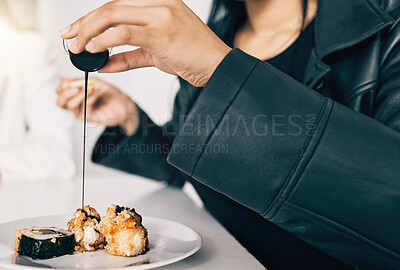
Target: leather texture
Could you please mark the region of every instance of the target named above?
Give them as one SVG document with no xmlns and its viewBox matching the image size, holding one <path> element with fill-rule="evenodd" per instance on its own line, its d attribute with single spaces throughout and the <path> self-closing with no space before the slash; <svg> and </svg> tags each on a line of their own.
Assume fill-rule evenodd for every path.
<svg viewBox="0 0 400 270">
<path fill-rule="evenodd" d="M 390 0 L 320 0 L 315 26 L 315 47 L 308 62 L 303 82 L 298 82 L 270 65 L 252 57 L 237 49 L 233 49 L 219 66 L 204 89 L 196 89 L 184 83 L 177 97 L 173 121 L 161 128 L 149 123 L 144 113 L 139 132 L 132 137 L 102 135 L 96 147 L 115 144 L 119 150 L 105 153 L 94 152 L 93 161 L 112 167 L 181 185 L 188 176 L 251 209 L 270 221 L 316 248 L 354 267 L 361 269 L 400 269 L 400 48 L 400 1 Z M 148 146 L 165 145 L 166 151 L 122 154 L 124 147 L 139 143 Z M 208 150 L 222 146 L 228 146 L 226 154 Z M 118 133 L 116 128 L 105 131 Z M 170 130 L 180 130 L 172 136 Z M 164 158 L 176 168 L 169 167 Z"/>
</svg>

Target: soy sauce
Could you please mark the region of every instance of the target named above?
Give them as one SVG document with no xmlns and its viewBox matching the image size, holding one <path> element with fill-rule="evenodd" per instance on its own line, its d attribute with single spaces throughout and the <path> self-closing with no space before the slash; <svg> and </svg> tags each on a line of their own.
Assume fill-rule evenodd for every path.
<svg viewBox="0 0 400 270">
<path fill-rule="evenodd" d="M 86 164 L 86 155 L 87 147 L 86 143 L 87 131 L 87 106 L 88 80 L 89 72 L 85 70 L 85 90 L 84 109 L 84 120 L 83 118 L 84 125 L 83 129 L 84 127 L 83 150 L 83 156 L 82 163 L 83 161 L 82 168 L 82 209 L 84 209 L 85 203 L 85 184 Z"/>
<path fill-rule="evenodd" d="M 80 70 L 85 72 L 85 89 L 84 112 L 83 127 L 84 131 L 83 146 L 82 174 L 82 210 L 85 205 L 85 185 L 86 163 L 86 154 L 87 122 L 87 108 L 88 86 L 88 82 L 89 72 L 94 72 L 99 70 L 104 67 L 107 63 L 109 59 L 109 50 L 103 52 L 95 53 L 94 54 L 86 51 L 84 51 L 78 54 L 75 54 L 68 50 L 69 56 L 71 61 L 74 66 Z"/>
<path fill-rule="evenodd" d="M 75 54 L 68 50 L 71 62 L 77 68 L 85 72 L 94 72 L 99 70 L 104 67 L 107 63 L 109 59 L 109 52 L 108 50 L 103 52 L 95 53 L 94 54 L 86 51 L 84 51 L 78 54 Z"/>
</svg>

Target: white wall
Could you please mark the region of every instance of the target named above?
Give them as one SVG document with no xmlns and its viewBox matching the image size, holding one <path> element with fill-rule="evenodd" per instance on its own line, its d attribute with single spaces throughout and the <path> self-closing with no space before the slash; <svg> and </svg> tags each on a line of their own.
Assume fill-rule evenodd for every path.
<svg viewBox="0 0 400 270">
<path fill-rule="evenodd" d="M 105 79 L 125 92 L 133 98 L 153 119 L 157 123 L 161 124 L 167 121 L 171 114 L 173 101 L 178 88 L 177 80 L 172 76 L 161 72 L 153 68 L 148 68 L 139 70 L 116 74 L 96 74 L 96 76 Z M 49 41 L 53 43 L 56 51 L 58 64 L 61 75 L 72 77 L 81 77 L 83 74 L 72 66 L 62 46 L 62 40 L 58 36 L 58 30 L 68 25 L 75 20 L 95 8 L 108 1 L 100 0 L 39 0 L 39 23 L 41 28 L 45 33 Z M 207 19 L 210 9 L 211 0 L 188 0 L 183 1 L 196 12 L 203 21 Z M 78 166 L 78 172 L 80 171 L 82 139 L 82 127 L 81 123 L 77 121 L 76 126 L 76 158 Z M 89 125 L 88 133 L 89 149 L 92 149 L 92 147 L 103 128 L 93 125 Z M 89 163 L 88 170 L 98 170 L 99 166 L 94 166 Z M 113 53 L 130 48 L 124 48 L 114 48 Z"/>
</svg>

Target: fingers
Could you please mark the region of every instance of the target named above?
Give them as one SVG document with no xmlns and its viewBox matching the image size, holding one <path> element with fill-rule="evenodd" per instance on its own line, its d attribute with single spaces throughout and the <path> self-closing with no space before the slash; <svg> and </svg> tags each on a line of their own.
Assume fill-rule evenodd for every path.
<svg viewBox="0 0 400 270">
<path fill-rule="evenodd" d="M 97 13 L 98 9 L 92 11 L 86 15 L 80 18 L 70 25 L 65 28 L 60 30 L 60 36 L 64 39 L 70 39 L 76 37 L 82 25 L 92 18 L 96 13 Z"/>
<path fill-rule="evenodd" d="M 142 7 L 116 6 L 112 6 L 109 8 L 98 12 L 92 19 L 82 26 L 76 40 L 77 41 L 73 48 L 69 48 L 75 53 L 78 53 L 86 49 L 87 51 L 94 52 L 98 52 L 106 50 L 108 48 L 103 46 L 94 50 L 96 44 L 95 40 L 99 38 L 98 35 L 102 33 L 103 37 L 112 32 L 112 35 L 115 39 L 115 45 L 119 45 L 128 43 L 132 45 L 136 45 L 140 46 L 144 40 L 145 32 L 138 27 L 130 27 L 131 25 L 138 26 L 144 26 L 151 22 L 152 17 L 150 8 Z M 118 31 L 110 30 L 112 31 L 105 31 L 111 27 L 117 27 Z M 123 24 L 122 28 L 117 26 Z M 96 38 L 92 40 L 95 36 Z M 135 42 L 140 42 L 136 44 Z"/>
<path fill-rule="evenodd" d="M 58 98 L 57 103 L 61 108 L 68 110 L 73 111 L 77 109 L 82 105 L 84 98 L 83 84 L 82 79 L 71 80 L 66 78 L 60 77 L 61 81 L 60 85 L 57 89 Z"/>
<path fill-rule="evenodd" d="M 100 10 L 105 9 L 112 5 L 120 5 L 124 3 L 128 4 L 128 2 L 133 2 L 130 0 L 116 0 L 107 3 L 96 9 L 92 11 L 86 15 L 80 18 L 70 25 L 65 28 L 60 30 L 60 36 L 64 39 L 71 39 L 77 36 L 79 32 L 81 27 L 91 19 L 93 18 L 95 14 L 97 14 Z M 135 0 L 134 2 L 138 1 L 142 2 L 144 0 Z"/>
<path fill-rule="evenodd" d="M 83 91 L 80 91 L 79 93 L 72 97 L 67 101 L 65 105 L 65 109 L 74 112 L 81 109 L 81 106 L 82 108 L 84 104 L 85 94 Z"/>
<path fill-rule="evenodd" d="M 137 25 L 139 26 L 149 24 L 154 18 L 154 14 L 153 9 L 155 5 L 164 3 L 169 1 L 153 0 L 134 0 L 130 1 L 124 0 L 113 1 L 106 4 L 82 17 L 72 24 L 64 29 L 60 30 L 61 37 L 65 39 L 69 39 L 77 37 L 75 41 L 70 45 L 69 49 L 74 53 L 79 53 L 83 51 L 90 40 L 111 27 L 116 26 L 120 24 Z"/>
<path fill-rule="evenodd" d="M 115 0 L 109 3 L 111 3 L 117 5 L 128 5 L 132 6 L 143 7 L 148 6 L 146 7 L 153 6 L 158 6 L 162 4 L 164 4 L 169 0 Z"/>
<path fill-rule="evenodd" d="M 79 92 L 83 92 L 78 88 L 68 88 L 70 89 L 66 89 L 59 91 L 60 93 L 58 97 L 57 104 L 57 105 L 61 107 L 61 108 L 68 109 L 67 105 L 69 100 L 79 94 Z"/>
<path fill-rule="evenodd" d="M 104 68 L 99 71 L 99 73 L 112 73 L 125 71 L 138 68 L 154 66 L 152 56 L 143 49 L 140 48 L 133 51 L 121 53 L 111 56 L 108 63 Z"/>
<path fill-rule="evenodd" d="M 100 52 L 112 47 L 116 47 L 122 45 L 129 44 L 134 45 L 140 47 L 145 46 L 148 40 L 148 32 L 142 27 L 126 25 L 120 25 L 109 31 L 107 31 L 99 35 L 88 43 L 85 48 L 88 52 L 95 53 Z"/>
<path fill-rule="evenodd" d="M 93 95 L 88 96 L 87 103 L 87 120 L 88 122 L 99 123 L 99 120 L 104 119 L 102 120 L 107 119 L 107 115 L 103 115 L 104 113 L 104 109 L 103 105 L 101 101 L 104 97 L 104 94 L 99 91 L 98 91 L 91 94 Z M 77 118 L 83 120 L 84 116 L 83 106 L 81 106 L 79 111 L 76 115 Z"/>
<path fill-rule="evenodd" d="M 59 78 L 61 82 L 61 83 L 73 81 L 74 80 L 63 76 L 59 76 Z"/>
<path fill-rule="evenodd" d="M 57 90 L 58 94 L 59 94 L 57 102 L 58 106 L 66 110 L 71 111 L 78 120 L 83 120 L 84 115 L 84 111 L 85 93 L 83 89 L 83 85 L 81 85 L 82 79 L 69 79 L 64 77 L 60 77 L 61 83 Z M 90 77 L 90 83 L 95 83 L 96 91 L 88 93 L 87 106 L 87 120 L 90 122 L 98 123 L 98 115 L 102 110 L 98 111 L 97 108 L 100 104 L 101 99 L 103 98 L 107 91 L 105 91 L 110 85 L 102 80 L 96 77 Z"/>
<path fill-rule="evenodd" d="M 88 96 L 87 101 L 87 107 L 88 111 L 92 111 L 92 110 L 96 105 L 99 101 L 103 95 L 104 94 L 99 91 L 97 91 L 92 94 Z"/>
<path fill-rule="evenodd" d="M 56 93 L 59 94 L 61 94 L 61 92 L 68 88 L 69 84 L 72 80 L 68 78 L 61 76 L 58 78 L 60 79 L 60 83 L 58 85 L 56 89 Z"/>
<path fill-rule="evenodd" d="M 85 94 L 83 91 L 79 91 L 78 93 L 74 95 L 69 98 L 64 96 L 66 95 L 64 94 L 59 97 L 58 105 L 64 109 L 71 111 L 75 116 L 78 120 L 83 120 L 83 113 L 85 98 Z M 87 109 L 88 115 L 93 112 L 94 108 L 97 104 L 99 99 L 100 99 L 102 94 L 99 92 L 94 92 L 94 93 L 88 96 L 87 103 Z"/>
</svg>

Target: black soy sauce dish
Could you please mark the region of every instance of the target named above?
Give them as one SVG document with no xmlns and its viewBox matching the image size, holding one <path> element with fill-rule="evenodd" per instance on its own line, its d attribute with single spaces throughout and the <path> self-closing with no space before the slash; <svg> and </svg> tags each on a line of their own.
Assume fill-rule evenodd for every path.
<svg viewBox="0 0 400 270">
<path fill-rule="evenodd" d="M 103 52 L 95 53 L 91 53 L 87 51 L 84 51 L 78 54 L 74 54 L 69 49 L 68 52 L 70 60 L 75 67 L 82 71 L 87 72 L 94 72 L 99 70 L 103 68 L 107 63 L 109 59 L 109 51 L 107 50 Z"/>
</svg>

